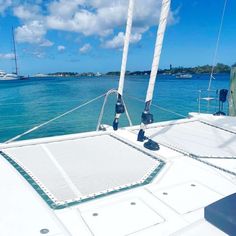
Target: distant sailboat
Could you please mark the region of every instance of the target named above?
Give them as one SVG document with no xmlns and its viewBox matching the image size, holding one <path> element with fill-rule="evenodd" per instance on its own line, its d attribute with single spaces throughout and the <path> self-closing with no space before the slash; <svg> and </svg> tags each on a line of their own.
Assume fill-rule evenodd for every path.
<svg viewBox="0 0 236 236">
<path fill-rule="evenodd" d="M 16 48 L 15 39 L 14 30 L 12 27 L 12 34 L 13 44 L 14 56 L 15 68 L 15 72 L 11 73 L 7 73 L 1 70 L 0 73 L 0 80 L 14 80 L 23 79 L 23 77 L 18 75 L 18 66 L 17 59 Z"/>
<path fill-rule="evenodd" d="M 179 74 L 175 76 L 177 77 L 176 78 L 184 79 L 188 79 L 192 78 L 192 75 L 190 74 Z"/>
</svg>

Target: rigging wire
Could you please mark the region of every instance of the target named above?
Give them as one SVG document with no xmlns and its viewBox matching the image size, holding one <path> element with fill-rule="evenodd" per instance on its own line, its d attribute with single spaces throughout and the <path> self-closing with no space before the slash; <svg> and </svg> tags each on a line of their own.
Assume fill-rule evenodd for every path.
<svg viewBox="0 0 236 236">
<path fill-rule="evenodd" d="M 46 104 L 44 105 L 52 104 L 63 103 L 67 103 L 78 102 L 78 99 L 71 99 L 69 100 L 54 101 L 50 101 L 38 102 L 39 101 L 35 102 L 14 102 L 4 103 L 0 103 L 0 106 L 15 105 L 41 105 L 42 103 L 42 105 Z"/>
<path fill-rule="evenodd" d="M 30 128 L 30 127 L 38 125 L 38 123 L 31 123 L 33 124 L 18 125 L 8 126 L 0 127 L 0 131 L 4 131 L 10 129 L 14 129 L 18 128 L 16 129 L 23 128 Z M 72 120 L 60 121 L 58 123 L 58 121 L 53 124 L 57 125 L 61 125 L 63 126 L 64 124 L 68 124 L 72 126 L 72 125 L 76 123 L 77 127 L 82 127 L 84 126 L 84 123 L 82 126 L 76 122 L 78 122 L 77 118 Z M 94 123 L 94 119 L 87 119 L 86 117 L 86 122 L 89 123 Z M 68 125 L 67 126 L 68 128 Z"/>
<path fill-rule="evenodd" d="M 111 94 L 117 94 L 118 96 L 119 92 L 117 90 L 113 89 L 112 89 L 107 92 L 102 106 L 98 120 L 96 128 L 96 131 L 99 131 L 101 127 L 101 123 L 103 118 L 105 108 L 108 98 Z M 121 100 L 123 105 L 124 105 L 126 116 L 130 126 L 132 126 L 133 125 L 125 103 L 123 96 L 122 95 Z"/>
<path fill-rule="evenodd" d="M 217 38 L 215 50 L 213 58 L 212 68 L 209 81 L 208 88 L 208 89 L 206 90 L 211 91 L 212 78 L 213 79 L 215 79 L 214 76 L 213 77 L 216 62 L 217 54 L 218 54 L 219 44 L 221 36 L 223 25 L 225 13 L 228 0 L 225 0 L 224 3 L 222 14 L 221 18 L 220 25 Z"/>
<path fill-rule="evenodd" d="M 174 111 L 160 106 L 152 103 L 151 105 L 154 107 L 159 109 L 170 113 L 182 118 L 187 118 L 189 117 L 182 114 L 178 113 Z M 132 99 L 143 103 L 145 101 L 141 99 L 133 96 L 128 96 L 130 95 L 126 96 Z"/>
<path fill-rule="evenodd" d="M 90 100 L 66 112 L 51 119 L 32 128 L 12 138 L 4 142 L 6 144 L 16 140 L 28 134 L 33 132 L 33 131 L 37 130 L 42 127 L 48 124 L 73 112 L 93 102 L 105 96 L 107 94 L 105 93 L 103 94 L 98 96 L 93 99 Z"/>
</svg>

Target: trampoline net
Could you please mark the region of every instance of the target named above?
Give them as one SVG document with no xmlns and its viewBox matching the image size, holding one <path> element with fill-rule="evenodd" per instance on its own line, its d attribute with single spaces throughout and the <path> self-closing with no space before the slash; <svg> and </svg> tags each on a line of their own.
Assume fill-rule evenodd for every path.
<svg viewBox="0 0 236 236">
<path fill-rule="evenodd" d="M 43 144 L 33 145 L 6 149 L 1 153 L 22 175 L 37 191 L 52 208 L 62 208 L 103 196 L 149 183 L 153 179 L 163 166 L 164 162 L 140 149 L 115 136 L 107 135 L 99 135 L 89 137 Z"/>
<path fill-rule="evenodd" d="M 196 155 L 200 157 L 235 157 L 236 153 L 236 137 L 234 133 L 226 131 L 208 124 L 203 123 L 199 121 L 192 121 L 190 122 L 185 122 L 177 124 L 172 125 L 168 125 L 161 127 L 148 129 L 146 133 L 150 137 L 154 140 L 172 147 L 174 147 L 179 150 Z"/>
</svg>

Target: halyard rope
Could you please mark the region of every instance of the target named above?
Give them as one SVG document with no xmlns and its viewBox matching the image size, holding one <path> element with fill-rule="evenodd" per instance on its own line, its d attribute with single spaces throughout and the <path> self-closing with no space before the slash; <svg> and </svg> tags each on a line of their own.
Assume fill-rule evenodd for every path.
<svg viewBox="0 0 236 236">
<path fill-rule="evenodd" d="M 212 68 L 209 81 L 208 88 L 208 89 L 206 90 L 211 91 L 211 87 L 212 79 L 214 79 L 214 75 L 213 77 L 215 67 L 217 54 L 218 52 L 220 39 L 223 25 L 224 18 L 227 2 L 227 0 L 225 0 L 224 3 L 221 19 L 220 25 L 217 38 L 216 45 L 216 46 L 213 59 Z"/>
</svg>

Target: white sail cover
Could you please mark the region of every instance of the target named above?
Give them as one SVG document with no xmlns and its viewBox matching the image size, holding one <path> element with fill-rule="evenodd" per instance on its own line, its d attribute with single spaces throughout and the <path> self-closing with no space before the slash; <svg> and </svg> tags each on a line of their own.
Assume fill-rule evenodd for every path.
<svg viewBox="0 0 236 236">
<path fill-rule="evenodd" d="M 162 7 L 161 12 L 159 25 L 157 33 L 157 37 L 155 46 L 155 50 L 153 60 L 151 72 L 150 79 L 147 92 L 146 98 L 146 102 L 150 101 L 152 100 L 155 83 L 158 69 L 159 65 L 160 58 L 163 42 L 165 31 L 167 23 L 168 15 L 169 13 L 171 0 L 163 0 L 162 3 Z"/>
</svg>

